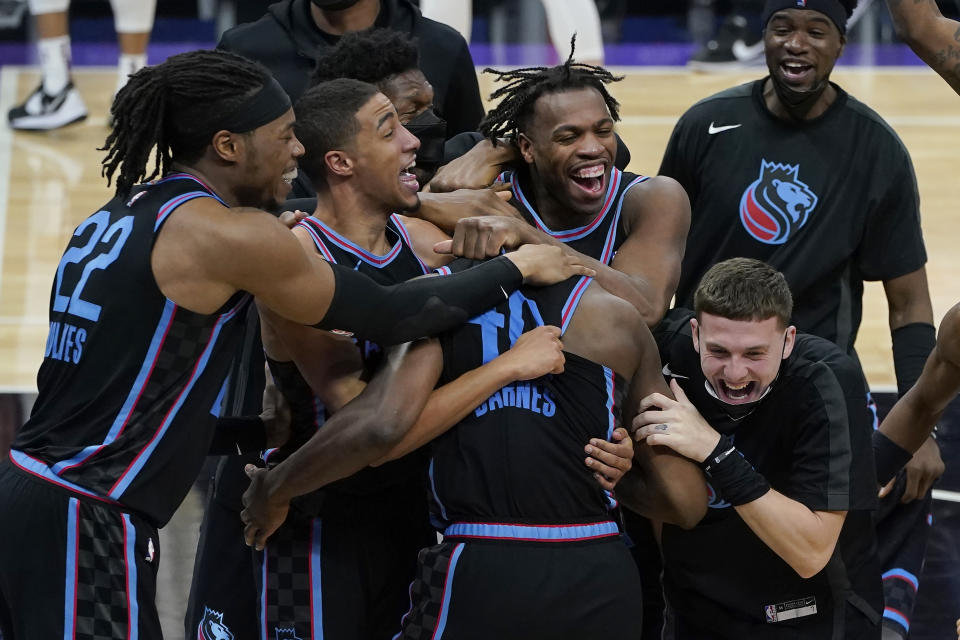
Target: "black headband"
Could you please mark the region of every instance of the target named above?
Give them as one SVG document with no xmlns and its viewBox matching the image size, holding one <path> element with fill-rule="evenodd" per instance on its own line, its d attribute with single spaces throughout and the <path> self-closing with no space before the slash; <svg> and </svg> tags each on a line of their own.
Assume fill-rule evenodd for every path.
<svg viewBox="0 0 960 640">
<path fill-rule="evenodd" d="M 243 101 L 232 113 L 226 114 L 224 119 L 219 128 L 236 133 L 245 133 L 253 130 L 278 118 L 291 108 L 291 102 L 288 95 L 274 78 L 270 77 L 269 81 L 258 91 Z"/>
<path fill-rule="evenodd" d="M 816 11 L 825 15 L 837 26 L 841 34 L 845 34 L 846 30 L 847 13 L 843 5 L 837 0 L 767 0 L 761 18 L 761 22 L 765 29 L 773 14 L 783 9 L 803 9 Z"/>
</svg>

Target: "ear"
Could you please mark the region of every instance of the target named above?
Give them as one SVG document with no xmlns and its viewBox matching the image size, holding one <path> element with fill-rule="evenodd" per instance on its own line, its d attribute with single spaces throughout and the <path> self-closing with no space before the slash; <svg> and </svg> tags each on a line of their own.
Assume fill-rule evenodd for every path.
<svg viewBox="0 0 960 640">
<path fill-rule="evenodd" d="M 699 336 L 699 326 L 696 318 L 690 318 L 690 324 L 692 335 L 693 346 L 695 351 L 699 354 L 699 343 L 700 345 Z"/>
<path fill-rule="evenodd" d="M 328 170 L 333 174 L 338 176 L 345 177 L 353 175 L 355 170 L 355 165 L 351 157 L 344 150 L 333 150 L 327 152 L 324 157 L 324 161 Z"/>
<path fill-rule="evenodd" d="M 796 332 L 796 327 L 791 325 L 786 330 L 783 353 L 783 359 L 788 358 L 791 354 L 795 344 Z"/>
<path fill-rule="evenodd" d="M 211 145 L 214 153 L 222 160 L 229 163 L 235 163 L 239 162 L 245 153 L 247 144 L 246 136 L 225 130 L 220 130 L 213 135 Z"/>
<path fill-rule="evenodd" d="M 840 36 L 840 46 L 837 54 L 836 59 L 839 59 L 843 54 L 847 40 L 845 35 L 841 33 Z"/>
<path fill-rule="evenodd" d="M 523 133 L 519 133 L 517 140 L 518 148 L 524 161 L 528 164 L 533 164 L 534 160 L 532 152 L 533 141 Z"/>
</svg>

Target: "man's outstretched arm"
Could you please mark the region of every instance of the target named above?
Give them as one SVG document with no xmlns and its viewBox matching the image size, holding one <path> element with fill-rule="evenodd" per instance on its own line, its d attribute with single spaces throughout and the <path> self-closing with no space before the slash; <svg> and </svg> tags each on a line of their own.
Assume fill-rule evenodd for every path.
<svg viewBox="0 0 960 640">
<path fill-rule="evenodd" d="M 935 0 L 887 0 L 897 33 L 911 48 L 916 54 L 945 80 L 960 95 L 960 22 L 944 17 L 941 13 Z"/>
</svg>

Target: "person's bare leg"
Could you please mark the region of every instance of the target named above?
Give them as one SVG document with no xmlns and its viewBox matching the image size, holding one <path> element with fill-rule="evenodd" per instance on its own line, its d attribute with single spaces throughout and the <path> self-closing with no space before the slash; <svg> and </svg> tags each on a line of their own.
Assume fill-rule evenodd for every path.
<svg viewBox="0 0 960 640">
<path fill-rule="evenodd" d="M 153 26 L 155 14 L 156 0 L 111 0 L 120 53 L 118 61 L 116 92 L 125 85 L 129 76 L 147 65 L 147 47 Z"/>
</svg>

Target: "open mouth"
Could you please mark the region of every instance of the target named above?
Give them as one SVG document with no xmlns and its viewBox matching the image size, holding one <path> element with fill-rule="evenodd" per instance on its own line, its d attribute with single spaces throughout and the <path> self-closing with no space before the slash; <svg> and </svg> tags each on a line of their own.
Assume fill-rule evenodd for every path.
<svg viewBox="0 0 960 640">
<path fill-rule="evenodd" d="M 813 66 L 808 64 L 797 62 L 782 62 L 780 67 L 785 81 L 792 84 L 799 84 L 807 81 L 813 72 Z"/>
<path fill-rule="evenodd" d="M 415 166 L 415 162 L 399 171 L 399 180 L 401 184 L 409 189 L 414 193 L 418 192 L 419 188 L 419 183 L 417 177 L 412 172 L 412 170 Z"/>
<path fill-rule="evenodd" d="M 573 183 L 583 191 L 591 196 L 596 196 L 602 194 L 604 186 L 605 176 L 605 166 L 602 162 L 596 164 L 582 167 L 570 173 L 570 177 Z"/>
<path fill-rule="evenodd" d="M 757 383 L 754 381 L 746 382 L 739 385 L 735 385 L 729 384 L 721 379 L 717 388 L 724 397 L 723 399 L 731 404 L 735 404 L 747 401 L 752 395 Z"/>
<path fill-rule="evenodd" d="M 282 178 L 285 183 L 290 184 L 295 180 L 298 174 L 298 170 L 295 166 L 293 169 L 282 174 Z"/>
</svg>

